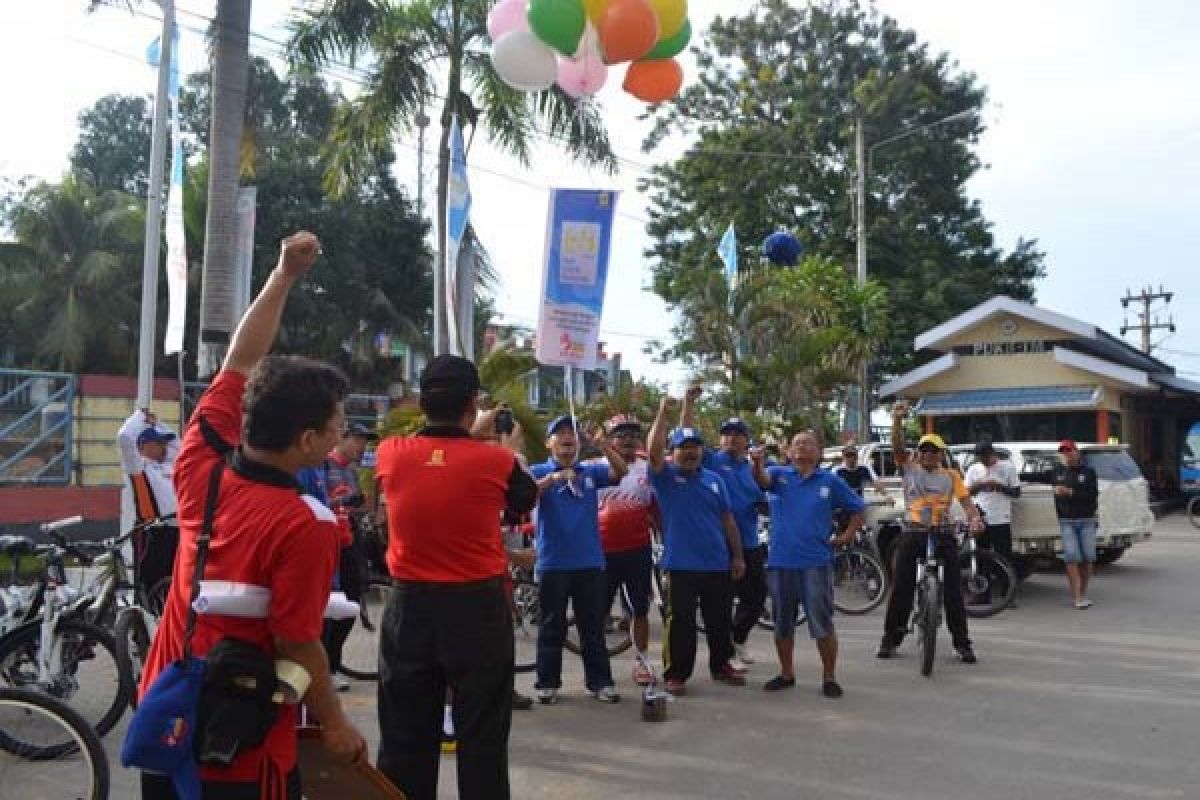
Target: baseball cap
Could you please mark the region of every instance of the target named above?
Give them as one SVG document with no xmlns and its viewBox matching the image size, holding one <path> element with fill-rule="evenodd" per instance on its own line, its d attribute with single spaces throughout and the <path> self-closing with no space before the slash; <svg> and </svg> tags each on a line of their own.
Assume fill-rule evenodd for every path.
<svg viewBox="0 0 1200 800">
<path fill-rule="evenodd" d="M 1063 439 L 1058 446 L 1058 452 L 1070 452 L 1077 451 L 1078 447 L 1075 441 L 1070 439 Z"/>
<path fill-rule="evenodd" d="M 695 443 L 704 446 L 704 438 L 698 429 L 687 427 L 675 429 L 670 435 L 668 445 L 670 449 L 675 449 L 687 443 Z"/>
<path fill-rule="evenodd" d="M 441 391 L 475 392 L 481 388 L 479 373 L 475 365 L 470 361 L 459 356 L 449 355 L 442 355 L 436 357 L 427 364 L 420 376 L 420 392 Z"/>
<path fill-rule="evenodd" d="M 858 448 L 853 445 L 845 445 L 841 451 L 844 456 L 851 456 L 849 455 L 858 456 Z"/>
<path fill-rule="evenodd" d="M 991 441 L 985 441 L 987 440 L 977 443 L 974 449 L 974 454 L 977 456 L 987 455 L 995 452 L 995 449 Z"/>
<path fill-rule="evenodd" d="M 561 415 L 550 422 L 547 428 L 547 436 L 552 436 L 561 426 L 569 424 L 572 428 L 577 430 L 577 426 L 574 419 L 569 415 Z"/>
<path fill-rule="evenodd" d="M 719 431 L 720 434 L 737 433 L 744 435 L 748 438 L 752 437 L 751 429 L 745 421 L 738 417 L 731 417 L 722 422 Z"/>
<path fill-rule="evenodd" d="M 605 424 L 606 432 L 610 435 L 620 430 L 627 430 L 639 432 L 643 431 L 641 423 L 632 415 L 618 414 L 609 419 Z"/>
<path fill-rule="evenodd" d="M 939 450 L 946 450 L 946 445 L 943 439 L 937 434 L 930 433 L 922 436 L 919 440 L 917 445 L 918 449 L 925 445 L 932 445 Z"/>
<path fill-rule="evenodd" d="M 137 437 L 136 442 L 138 447 L 150 442 L 167 443 L 177 438 L 174 433 L 167 431 L 162 431 L 152 426 L 144 429 Z"/>
<path fill-rule="evenodd" d="M 360 423 L 355 422 L 347 425 L 344 436 L 359 436 L 371 441 L 378 440 L 379 436 L 375 431 Z"/>
</svg>

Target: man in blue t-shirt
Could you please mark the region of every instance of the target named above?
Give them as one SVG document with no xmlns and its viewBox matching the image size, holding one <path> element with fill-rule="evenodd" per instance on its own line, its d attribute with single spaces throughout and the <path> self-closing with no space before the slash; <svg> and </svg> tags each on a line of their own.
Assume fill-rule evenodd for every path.
<svg viewBox="0 0 1200 800">
<path fill-rule="evenodd" d="M 562 415 L 551 422 L 547 430 L 550 459 L 530 468 L 540 490 L 536 529 L 536 558 L 541 616 L 538 635 L 536 665 L 538 700 L 545 704 L 556 704 L 561 686 L 562 645 L 566 634 L 568 600 L 573 608 L 580 637 L 587 690 L 600 702 L 615 703 L 620 699 L 614 685 L 603 630 L 607 585 L 603 570 L 605 563 L 599 532 L 597 490 L 618 483 L 629 469 L 623 459 L 602 436 L 578 436 L 575 419 Z M 608 463 L 583 464 L 578 460 L 582 446 L 591 442 L 601 450 Z"/>
<path fill-rule="evenodd" d="M 745 683 L 744 676 L 729 663 L 734 654 L 731 633 L 730 608 L 733 582 L 746 572 L 741 541 L 730 507 L 728 492 L 722 479 L 714 472 L 703 468 L 704 441 L 698 430 L 684 426 L 672 432 L 669 442 L 673 463 L 666 463 L 667 415 L 675 403 L 671 397 L 664 397 L 653 425 L 647 447 L 651 482 L 657 494 L 663 521 L 664 550 L 662 564 L 667 576 L 666 593 L 667 615 L 664 648 L 665 689 L 675 695 L 683 694 L 694 667 L 697 639 L 696 618 L 697 606 L 703 618 L 708 642 L 710 675 L 718 682 L 739 686 Z"/>
<path fill-rule="evenodd" d="M 767 564 L 767 577 L 774 609 L 775 641 L 782 672 L 763 686 L 769 692 L 795 686 L 793 658 L 795 622 L 800 605 L 805 609 L 810 636 L 816 641 L 823 669 L 822 693 L 833 699 L 844 694 L 835 677 L 838 643 L 833 624 L 833 545 L 848 545 L 863 522 L 865 503 L 844 480 L 818 466 L 823 451 L 815 431 L 804 431 L 794 436 L 789 448 L 790 465 L 765 467 L 761 454 L 753 454 L 756 482 L 768 492 L 771 520 L 771 535 Z M 846 526 L 831 542 L 835 511 L 846 512 Z"/>
<path fill-rule="evenodd" d="M 735 669 L 745 670 L 743 665 L 754 663 L 746 647 L 748 637 L 760 618 L 767 594 L 765 567 L 767 547 L 760 543 L 758 521 L 764 496 L 755 478 L 749 456 L 752 433 L 748 424 L 739 417 L 731 417 L 719 426 L 720 449 L 706 449 L 703 462 L 705 468 L 717 473 L 725 483 L 733 515 L 740 537 L 746 565 L 745 574 L 733 584 L 733 597 L 737 601 L 732 620 L 732 637 L 736 654 Z M 701 391 L 700 387 L 692 387 L 685 393 L 680 423 L 682 427 L 692 427 L 694 422 L 693 406 Z"/>
</svg>

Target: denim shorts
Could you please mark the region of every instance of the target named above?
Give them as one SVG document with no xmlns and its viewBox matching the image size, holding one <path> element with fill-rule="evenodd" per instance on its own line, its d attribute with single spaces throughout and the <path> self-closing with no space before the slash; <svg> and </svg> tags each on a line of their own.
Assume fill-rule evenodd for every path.
<svg viewBox="0 0 1200 800">
<path fill-rule="evenodd" d="M 1070 564 L 1076 564 L 1082 562 L 1095 563 L 1097 556 L 1096 548 L 1097 528 L 1097 521 L 1093 519 L 1086 519 L 1074 520 L 1063 519 L 1059 521 L 1063 548 L 1063 562 Z"/>
<path fill-rule="evenodd" d="M 812 639 L 823 639 L 833 634 L 833 573 L 832 564 L 801 569 L 791 568 L 768 568 L 767 580 L 772 602 L 776 639 L 793 639 L 795 630 L 797 614 L 801 605 L 806 612 L 808 629 Z"/>
</svg>

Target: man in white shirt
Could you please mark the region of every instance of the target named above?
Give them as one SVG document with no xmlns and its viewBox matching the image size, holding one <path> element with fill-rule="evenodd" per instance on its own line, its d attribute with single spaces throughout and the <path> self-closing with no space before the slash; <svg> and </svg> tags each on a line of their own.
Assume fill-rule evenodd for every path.
<svg viewBox="0 0 1200 800">
<path fill-rule="evenodd" d="M 166 426 L 159 424 L 154 414 L 147 409 L 138 409 L 124 422 L 117 435 L 117 443 L 123 469 L 129 480 L 122 498 L 123 511 L 130 509 L 132 514 L 122 514 L 122 523 L 131 525 L 175 514 L 177 505 L 173 479 L 174 462 L 181 445 L 176 434 Z M 178 530 L 172 522 L 171 526 L 137 534 L 133 540 L 133 555 L 138 566 L 138 581 L 147 591 L 161 579 L 171 575 L 178 541 Z"/>
<path fill-rule="evenodd" d="M 1011 522 L 1012 516 L 1012 500 L 1020 496 L 1020 482 L 1015 468 L 1010 459 L 1001 460 L 990 441 L 981 441 L 975 448 L 976 460 L 967 471 L 964 481 L 977 506 L 984 514 L 986 526 L 985 532 L 980 539 L 980 545 L 994 550 L 1013 563 Z"/>
</svg>

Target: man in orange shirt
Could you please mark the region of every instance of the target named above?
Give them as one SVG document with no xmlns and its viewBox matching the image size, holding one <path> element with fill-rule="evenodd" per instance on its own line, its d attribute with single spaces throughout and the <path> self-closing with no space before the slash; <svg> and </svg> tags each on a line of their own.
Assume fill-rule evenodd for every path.
<svg viewBox="0 0 1200 800">
<path fill-rule="evenodd" d="M 389 539 L 387 561 L 394 585 L 382 622 L 378 706 L 381 740 L 377 766 L 412 800 L 436 800 L 445 696 L 452 689 L 459 797 L 465 800 L 506 800 L 509 796 L 507 748 L 511 722 L 514 654 L 512 620 L 504 583 L 508 568 L 500 521 L 505 509 L 520 514 L 533 509 L 538 489 L 517 451 L 522 436 L 518 425 L 495 445 L 497 410 L 478 413 L 480 381 L 474 364 L 458 356 L 438 356 L 421 375 L 420 403 L 429 423 L 416 436 L 387 438 L 377 449 L 376 476 L 387 504 Z"/>
</svg>

